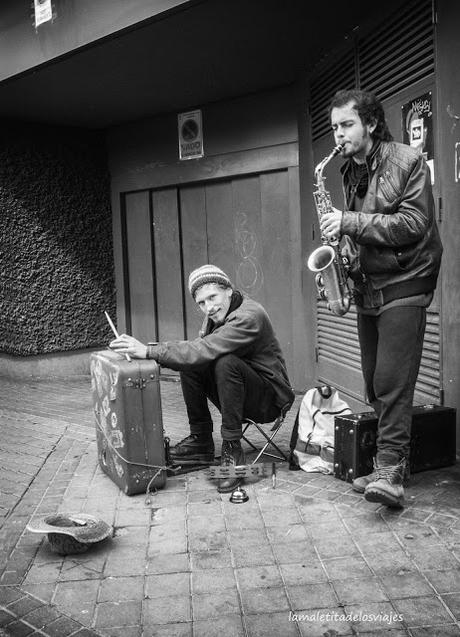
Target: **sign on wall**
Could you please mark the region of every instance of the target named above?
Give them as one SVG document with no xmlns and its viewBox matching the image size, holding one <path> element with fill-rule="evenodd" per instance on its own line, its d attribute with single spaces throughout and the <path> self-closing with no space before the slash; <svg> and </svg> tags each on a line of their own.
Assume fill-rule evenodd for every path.
<svg viewBox="0 0 460 637">
<path fill-rule="evenodd" d="M 52 20 L 52 9 L 51 0 L 34 0 L 35 20 L 35 26 L 36 28 L 40 25 L 48 21 Z"/>
<path fill-rule="evenodd" d="M 426 160 L 431 172 L 431 177 L 432 185 L 434 182 L 434 154 L 433 131 L 433 122 L 432 93 L 428 92 L 418 97 L 411 100 L 402 106 L 402 122 L 403 142 L 418 150 L 422 153 Z"/>
<path fill-rule="evenodd" d="M 185 160 L 204 157 L 201 110 L 178 114 L 179 160 Z"/>
</svg>

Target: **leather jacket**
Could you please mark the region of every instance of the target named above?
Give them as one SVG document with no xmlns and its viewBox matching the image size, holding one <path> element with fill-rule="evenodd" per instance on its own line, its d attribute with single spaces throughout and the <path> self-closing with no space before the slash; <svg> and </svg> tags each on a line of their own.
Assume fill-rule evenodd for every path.
<svg viewBox="0 0 460 637">
<path fill-rule="evenodd" d="M 351 158 L 342 168 L 342 172 L 346 209 L 343 213 L 341 229 L 344 240 L 342 252 L 350 261 L 349 276 L 354 280 L 357 305 L 362 305 L 359 295 L 366 295 L 367 305 L 377 307 L 397 298 L 403 298 L 434 291 L 441 262 L 442 246 L 436 222 L 430 172 L 425 160 L 420 153 L 407 145 L 395 142 L 382 142 L 374 148 L 367 160 L 369 183 L 360 212 L 347 210 L 352 195 L 349 175 Z"/>
</svg>

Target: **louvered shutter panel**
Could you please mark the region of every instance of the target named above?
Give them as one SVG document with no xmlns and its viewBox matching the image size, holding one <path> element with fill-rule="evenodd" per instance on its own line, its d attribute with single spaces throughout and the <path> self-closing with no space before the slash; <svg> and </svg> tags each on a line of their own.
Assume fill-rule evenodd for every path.
<svg viewBox="0 0 460 637">
<path fill-rule="evenodd" d="M 372 32 L 372 36 L 358 41 L 358 85 L 364 90 L 376 93 L 382 101 L 397 94 L 402 90 L 431 75 L 434 71 L 434 41 L 431 0 L 425 0 L 408 5 L 403 9 L 391 20 L 380 28 Z"/>
<path fill-rule="evenodd" d="M 342 56 L 340 61 L 332 67 L 319 74 L 310 84 L 311 96 L 311 121 L 313 141 L 330 132 L 331 128 L 328 113 L 328 108 L 332 95 L 338 90 L 344 87 L 353 87 L 355 83 L 354 56 L 355 56 L 354 50 L 350 50 Z"/>
<path fill-rule="evenodd" d="M 311 104 L 310 108 L 312 134 L 318 158 L 326 133 L 330 136 L 330 124 L 327 109 L 332 96 L 339 89 L 357 87 L 376 93 L 381 100 L 389 99 L 420 80 L 432 77 L 434 72 L 434 38 L 431 0 L 421 0 L 408 4 L 395 15 L 365 37 L 358 38 L 355 46 L 333 63 L 323 66 L 310 81 Z M 356 324 L 356 310 L 354 305 L 344 317 L 336 317 L 328 311 L 324 302 L 317 300 L 317 347 L 318 375 L 320 381 L 330 383 L 357 399 L 365 399 L 362 380 L 359 343 Z M 415 392 L 414 403 L 419 404 L 440 403 L 441 374 L 440 357 L 440 325 L 438 309 L 428 308 L 427 323 L 421 364 Z"/>
</svg>

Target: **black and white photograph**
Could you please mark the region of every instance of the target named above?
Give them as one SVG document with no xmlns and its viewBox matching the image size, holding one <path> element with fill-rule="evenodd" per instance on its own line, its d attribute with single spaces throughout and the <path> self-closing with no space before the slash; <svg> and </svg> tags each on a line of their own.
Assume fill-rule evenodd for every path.
<svg viewBox="0 0 460 637">
<path fill-rule="evenodd" d="M 388 0 L 384 3 L 289 0 L 1 0 L 0 17 L 0 637 L 460 637 L 460 80 L 460 3 L 456 0 Z"/>
</svg>

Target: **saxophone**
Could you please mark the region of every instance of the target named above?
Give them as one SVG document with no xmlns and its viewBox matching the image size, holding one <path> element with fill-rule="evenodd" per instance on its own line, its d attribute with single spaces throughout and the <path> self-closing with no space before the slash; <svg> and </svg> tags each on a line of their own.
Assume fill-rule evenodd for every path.
<svg viewBox="0 0 460 637">
<path fill-rule="evenodd" d="M 343 316 L 349 309 L 351 301 L 351 292 L 347 280 L 346 264 L 347 260 L 341 254 L 338 238 L 333 237 L 328 241 L 325 236 L 321 235 L 322 245 L 311 253 L 307 261 L 307 266 L 309 270 L 316 274 L 315 280 L 319 295 L 323 299 L 327 301 L 328 307 L 333 314 Z M 320 162 L 315 168 L 316 188 L 313 194 L 320 224 L 322 215 L 333 211 L 330 192 L 325 189 L 323 173 L 325 167 L 333 157 L 339 154 L 343 147 L 339 145 L 333 148 L 331 153 Z"/>
</svg>

